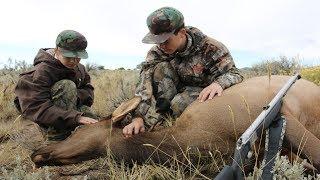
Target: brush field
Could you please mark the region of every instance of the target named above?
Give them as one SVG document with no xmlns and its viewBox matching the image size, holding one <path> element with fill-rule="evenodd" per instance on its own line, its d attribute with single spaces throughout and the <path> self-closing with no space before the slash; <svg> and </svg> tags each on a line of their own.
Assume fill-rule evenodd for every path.
<svg viewBox="0 0 320 180">
<path fill-rule="evenodd" d="M 0 179 L 212 179 L 217 172 L 223 167 L 216 162 L 221 162 L 221 158 L 213 156 L 204 164 L 198 165 L 192 165 L 185 166 L 173 160 L 172 165 L 168 167 L 151 163 L 143 165 L 135 165 L 130 168 L 123 164 L 118 164 L 110 156 L 84 162 L 79 164 L 63 166 L 51 167 L 35 168 L 29 157 L 33 150 L 40 146 L 43 142 L 42 134 L 33 127 L 33 124 L 23 119 L 16 110 L 13 104 L 14 94 L 14 88 L 18 78 L 19 70 L 1 70 L 0 73 Z M 136 70 L 92 70 L 90 72 L 95 90 L 95 99 L 93 107 L 94 111 L 101 117 L 105 117 L 111 113 L 121 102 L 133 97 L 135 87 L 140 73 Z M 291 164 L 286 157 L 281 157 L 277 163 L 276 169 L 277 179 L 312 179 L 317 177 L 305 174 L 302 165 L 298 162 Z M 320 67 L 310 67 L 301 69 L 302 77 L 320 85 Z M 248 179 L 257 179 L 260 170 L 256 169 Z M 258 74 L 246 71 L 246 78 L 250 77 Z"/>
</svg>

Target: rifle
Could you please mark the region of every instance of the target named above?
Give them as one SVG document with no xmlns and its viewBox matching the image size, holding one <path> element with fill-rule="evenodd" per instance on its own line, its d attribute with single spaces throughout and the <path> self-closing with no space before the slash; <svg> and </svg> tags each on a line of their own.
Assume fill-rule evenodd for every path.
<svg viewBox="0 0 320 180">
<path fill-rule="evenodd" d="M 273 175 L 271 172 L 274 163 L 275 157 L 279 150 L 281 149 L 284 130 L 285 130 L 286 120 L 281 116 L 280 111 L 282 104 L 282 99 L 290 88 L 297 80 L 301 78 L 300 74 L 296 74 L 291 77 L 267 106 L 263 107 L 263 111 L 261 113 L 250 126 L 242 135 L 237 141 L 233 161 L 231 166 L 226 165 L 222 170 L 215 178 L 215 180 L 244 179 L 244 174 L 241 168 L 244 164 L 244 160 L 245 161 L 252 146 L 261 135 L 267 128 L 269 134 L 268 141 L 268 149 L 264 155 L 265 159 L 268 164 L 264 168 L 262 175 L 262 179 L 272 179 Z"/>
</svg>

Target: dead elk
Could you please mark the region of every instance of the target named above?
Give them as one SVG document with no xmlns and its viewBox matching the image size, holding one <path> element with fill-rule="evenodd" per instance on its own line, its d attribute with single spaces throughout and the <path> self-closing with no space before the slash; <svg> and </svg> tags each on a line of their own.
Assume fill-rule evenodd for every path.
<svg viewBox="0 0 320 180">
<path fill-rule="evenodd" d="M 186 109 L 177 121 L 174 126 L 159 131 L 142 133 L 129 138 L 123 138 L 121 129 L 111 127 L 111 122 L 106 120 L 95 124 L 81 127 L 67 139 L 59 143 L 50 145 L 39 149 L 33 153 L 31 157 L 35 164 L 39 166 L 43 165 L 64 164 L 76 163 L 85 160 L 104 155 L 108 152 L 106 147 L 109 147 L 115 158 L 129 163 L 134 162 L 142 163 L 150 159 L 157 162 L 165 162 L 176 154 L 179 159 L 184 157 L 179 155 L 188 148 L 196 148 L 202 153 L 217 150 L 225 154 L 232 155 L 236 140 L 249 126 L 254 119 L 259 115 L 264 105 L 268 103 L 285 83 L 289 77 L 283 76 L 271 76 L 270 82 L 268 77 L 257 77 L 249 79 L 242 83 L 231 87 L 225 90 L 222 96 L 201 103 L 196 101 Z M 308 81 L 301 79 L 294 84 L 285 97 L 281 111 L 287 121 L 284 147 L 307 157 L 316 169 L 320 170 L 320 88 L 316 85 Z"/>
</svg>

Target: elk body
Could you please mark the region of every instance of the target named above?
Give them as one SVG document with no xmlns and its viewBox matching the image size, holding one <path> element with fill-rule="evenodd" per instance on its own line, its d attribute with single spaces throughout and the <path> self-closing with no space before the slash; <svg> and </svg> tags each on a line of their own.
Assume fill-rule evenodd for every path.
<svg viewBox="0 0 320 180">
<path fill-rule="evenodd" d="M 222 96 L 201 103 L 195 102 L 187 108 L 172 127 L 166 128 L 158 131 L 142 133 L 129 138 L 123 138 L 121 129 L 112 127 L 111 121 L 105 120 L 98 123 L 81 127 L 76 131 L 67 139 L 59 143 L 53 144 L 39 149 L 32 154 L 32 160 L 38 165 L 66 164 L 75 163 L 107 154 L 107 147 L 109 147 L 113 155 L 119 160 L 123 160 L 128 163 L 135 162 L 142 163 L 150 159 L 157 162 L 165 162 L 175 154 L 179 159 L 184 157 L 180 154 L 187 149 L 195 148 L 202 153 L 206 153 L 217 150 L 224 154 L 233 155 L 233 152 L 237 138 L 247 129 L 255 118 L 259 115 L 263 108 L 275 95 L 290 77 L 284 76 L 271 76 L 271 78 L 265 77 L 257 77 L 249 79 L 240 84 L 235 85 L 225 90 Z M 316 85 L 306 80 L 300 79 L 290 89 L 284 99 L 281 112 L 287 120 L 286 132 L 284 142 L 284 147 L 291 150 L 295 153 L 300 152 L 309 159 L 316 169 L 320 170 L 320 88 Z"/>
</svg>

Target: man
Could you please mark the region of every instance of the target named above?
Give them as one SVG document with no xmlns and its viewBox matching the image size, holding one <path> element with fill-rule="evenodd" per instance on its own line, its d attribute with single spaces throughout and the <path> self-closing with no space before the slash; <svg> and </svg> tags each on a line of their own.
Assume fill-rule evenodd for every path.
<svg viewBox="0 0 320 180">
<path fill-rule="evenodd" d="M 94 115 L 89 107 L 92 105 L 94 97 L 93 88 L 90 82 L 90 78 L 83 65 L 79 63 L 81 58 L 85 59 L 89 56 L 86 51 L 87 41 L 85 37 L 78 32 L 71 30 L 65 30 L 60 33 L 56 40 L 56 48 L 40 49 L 34 60 L 34 66 L 30 71 L 20 74 L 20 78 L 16 86 L 15 91 L 16 95 L 15 104 L 24 117 L 33 121 L 40 125 L 46 134 L 47 140 L 51 141 L 62 140 L 66 138 L 77 125 L 95 123 L 98 121 L 93 119 Z"/>
<path fill-rule="evenodd" d="M 211 99 L 215 96 L 221 96 L 223 90 L 242 81 L 243 77 L 239 74 L 239 70 L 235 66 L 231 55 L 226 47 L 221 43 L 207 36 L 195 27 L 184 27 L 184 18 L 181 12 L 171 7 L 163 7 L 150 14 L 147 19 L 147 24 L 150 31 L 142 40 L 143 43 L 156 44 L 147 54 L 146 60 L 142 65 L 142 69 L 139 84 L 135 93 L 143 99 L 140 103 L 134 113 L 135 117 L 130 124 L 124 127 L 123 134 L 127 137 L 145 131 L 145 127 L 150 128 L 160 121 L 168 114 L 178 117 L 187 106 L 197 99 L 201 102 Z"/>
</svg>

